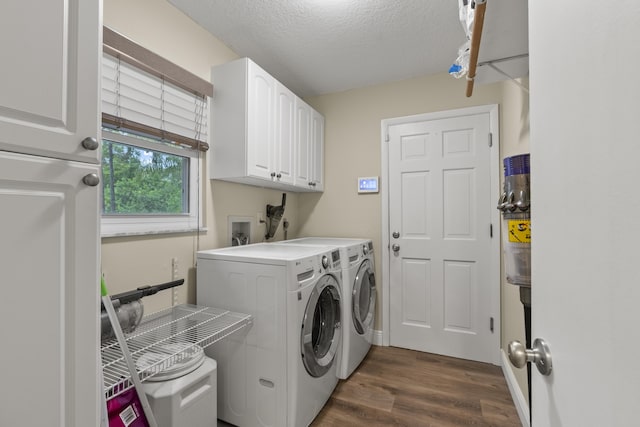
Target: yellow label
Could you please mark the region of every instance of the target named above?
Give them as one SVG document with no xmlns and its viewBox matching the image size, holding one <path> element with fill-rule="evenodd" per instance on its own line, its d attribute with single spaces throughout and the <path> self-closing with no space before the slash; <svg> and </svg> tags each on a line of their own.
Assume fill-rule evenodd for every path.
<svg viewBox="0 0 640 427">
<path fill-rule="evenodd" d="M 509 242 L 520 243 L 531 243 L 531 235 L 530 220 L 508 220 L 508 226 Z"/>
</svg>

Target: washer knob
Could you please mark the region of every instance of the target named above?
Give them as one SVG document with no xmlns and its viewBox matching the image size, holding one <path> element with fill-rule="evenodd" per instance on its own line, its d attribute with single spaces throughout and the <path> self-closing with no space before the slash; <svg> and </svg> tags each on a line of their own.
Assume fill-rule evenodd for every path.
<svg viewBox="0 0 640 427">
<path fill-rule="evenodd" d="M 364 244 L 363 247 L 363 254 L 366 255 L 369 253 L 369 249 L 367 244 Z"/>
<path fill-rule="evenodd" d="M 327 269 L 329 265 L 329 261 L 327 256 L 325 255 L 323 255 L 322 260 L 322 267 L 326 269 Z"/>
</svg>

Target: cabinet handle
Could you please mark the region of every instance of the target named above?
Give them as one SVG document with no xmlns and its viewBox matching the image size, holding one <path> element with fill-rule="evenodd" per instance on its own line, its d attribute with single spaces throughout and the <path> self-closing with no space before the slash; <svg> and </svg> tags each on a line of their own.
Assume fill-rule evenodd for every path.
<svg viewBox="0 0 640 427">
<path fill-rule="evenodd" d="M 279 180 L 282 176 L 279 172 L 276 176 Z"/>
<path fill-rule="evenodd" d="M 99 144 L 96 138 L 92 137 L 85 137 L 87 138 L 83 139 L 81 143 L 82 147 L 88 150 L 95 150 L 99 148 Z"/>
<path fill-rule="evenodd" d="M 273 178 L 277 175 L 275 174 L 277 173 L 273 172 L 269 175 Z"/>
<path fill-rule="evenodd" d="M 93 173 L 92 174 L 88 174 L 83 177 L 82 179 L 83 183 L 89 186 L 97 186 L 100 182 L 100 180 L 97 174 Z"/>
</svg>

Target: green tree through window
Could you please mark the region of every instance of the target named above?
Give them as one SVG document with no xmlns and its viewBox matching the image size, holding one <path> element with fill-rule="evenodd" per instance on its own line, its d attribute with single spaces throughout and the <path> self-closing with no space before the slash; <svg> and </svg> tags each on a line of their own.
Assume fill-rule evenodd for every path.
<svg viewBox="0 0 640 427">
<path fill-rule="evenodd" d="M 103 214 L 114 215 L 182 214 L 187 213 L 189 204 L 188 197 L 189 163 L 188 158 L 153 150 L 148 150 L 105 139 L 102 145 Z"/>
</svg>

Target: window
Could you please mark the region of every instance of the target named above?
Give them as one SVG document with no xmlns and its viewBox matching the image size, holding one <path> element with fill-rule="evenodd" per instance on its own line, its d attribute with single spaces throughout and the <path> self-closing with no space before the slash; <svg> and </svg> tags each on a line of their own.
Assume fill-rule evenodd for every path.
<svg viewBox="0 0 640 427">
<path fill-rule="evenodd" d="M 212 85 L 106 27 L 103 32 L 102 82 L 101 95 L 103 132 L 102 137 L 102 237 L 111 236 L 194 231 L 201 228 L 200 177 L 201 153 L 207 150 L 208 99 L 213 93 Z"/>
<path fill-rule="evenodd" d="M 121 132 L 104 129 L 102 137 L 102 237 L 123 235 L 196 231 L 201 224 L 199 189 L 200 159 L 199 151 L 177 147 L 151 138 L 146 138 Z"/>
</svg>

